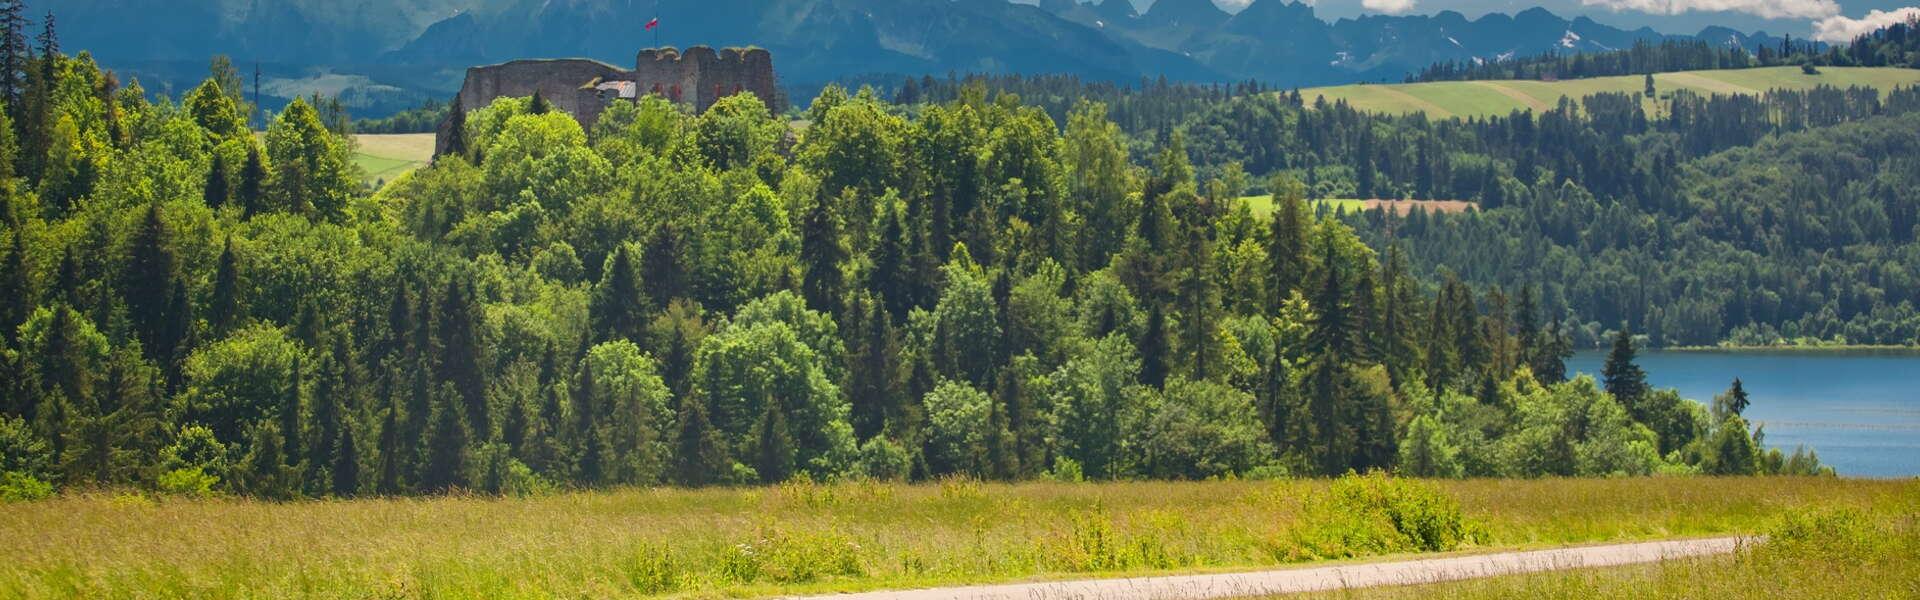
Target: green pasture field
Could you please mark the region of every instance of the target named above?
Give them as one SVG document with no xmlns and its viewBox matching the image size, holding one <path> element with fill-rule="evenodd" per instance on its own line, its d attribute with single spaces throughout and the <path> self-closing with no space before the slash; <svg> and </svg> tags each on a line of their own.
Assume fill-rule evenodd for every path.
<svg viewBox="0 0 1920 600">
<path fill-rule="evenodd" d="M 1642 93 L 1645 88 L 1644 76 L 1636 75 L 1547 82 L 1528 80 L 1482 81 L 1456 81 L 1407 84 L 1359 84 L 1301 90 L 1307 104 L 1312 105 L 1316 97 L 1325 97 L 1329 103 L 1342 99 L 1359 110 L 1395 114 L 1423 112 L 1436 118 L 1502 116 L 1517 110 L 1543 110 L 1556 106 L 1562 97 L 1576 99 L 1604 92 Z M 1681 88 L 1702 94 L 1758 94 L 1773 89 L 1808 89 L 1821 85 L 1838 87 L 1867 86 L 1887 91 L 1895 87 L 1920 84 L 1920 70 L 1888 67 L 1821 67 L 1819 75 L 1807 75 L 1798 67 L 1771 67 L 1749 69 L 1697 71 L 1655 74 L 1656 95 L 1663 97 Z M 1661 99 L 1644 99 L 1650 111 L 1659 112 Z"/>
</svg>

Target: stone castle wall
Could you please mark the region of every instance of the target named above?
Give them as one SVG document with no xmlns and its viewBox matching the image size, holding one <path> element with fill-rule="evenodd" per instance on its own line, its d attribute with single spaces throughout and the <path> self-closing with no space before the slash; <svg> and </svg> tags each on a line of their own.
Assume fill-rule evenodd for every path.
<svg viewBox="0 0 1920 600">
<path fill-rule="evenodd" d="M 638 53 L 634 70 L 628 71 L 597 61 L 582 59 L 522 60 L 496 65 L 469 68 L 458 98 L 461 106 L 469 112 L 486 106 L 499 97 L 526 97 L 538 92 L 556 108 L 570 114 L 586 128 L 595 122 L 610 102 L 619 100 L 593 88 L 595 82 L 632 81 L 638 96 L 652 94 L 692 106 L 696 112 L 703 112 L 722 98 L 746 91 L 756 94 L 776 115 L 786 110 L 784 94 L 780 92 L 768 50 L 753 48 L 730 48 L 718 50 L 696 45 L 683 53 L 672 48 L 648 49 Z M 436 145 L 436 156 L 445 153 L 450 133 L 449 123 L 442 123 Z"/>
</svg>

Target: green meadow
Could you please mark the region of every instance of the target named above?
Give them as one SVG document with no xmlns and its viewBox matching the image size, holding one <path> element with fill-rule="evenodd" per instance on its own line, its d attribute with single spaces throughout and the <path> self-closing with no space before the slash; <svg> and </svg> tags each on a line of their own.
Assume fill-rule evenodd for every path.
<svg viewBox="0 0 1920 600">
<path fill-rule="evenodd" d="M 1920 483 L 1819 478 L 1680 478 L 1422 481 L 1368 477 L 1337 480 L 999 484 L 957 480 L 925 485 L 792 483 L 778 487 L 698 490 L 626 489 L 507 498 L 465 496 L 274 503 L 234 498 L 183 499 L 103 492 L 68 494 L 44 501 L 0 505 L 0 593 L 3 598 L 130 597 L 163 598 L 465 598 L 744 597 L 1115 575 L 1233 571 L 1330 560 L 1374 560 L 1437 550 L 1477 552 L 1603 542 L 1733 534 L 1775 534 L 1782 520 L 1838 512 L 1867 516 L 1874 527 L 1904 517 L 1908 533 L 1920 498 Z M 1475 597 L 1495 597 L 1516 585 L 1578 591 L 1581 580 L 1553 575 L 1450 589 Z M 1407 537 L 1394 533 L 1402 521 L 1446 536 Z M 1642 571 L 1624 570 L 1595 576 L 1645 579 Z M 1704 562 L 1695 568 L 1710 574 L 1720 563 Z"/>
<path fill-rule="evenodd" d="M 354 135 L 356 145 L 352 162 L 363 171 L 366 181 L 371 184 L 393 181 L 403 174 L 425 166 L 431 160 L 435 138 L 434 134 L 416 134 Z"/>
<path fill-rule="evenodd" d="M 1458 81 L 1404 84 L 1359 84 L 1301 90 L 1306 102 L 1311 105 L 1316 97 L 1324 97 L 1330 103 L 1342 99 L 1360 111 L 1396 114 L 1423 112 L 1437 118 L 1501 116 L 1519 110 L 1541 111 L 1557 105 L 1561 98 L 1580 98 L 1601 93 L 1642 93 L 1645 88 L 1644 76 L 1636 75 L 1547 82 L 1528 80 L 1482 81 Z M 1899 68 L 1821 67 L 1817 76 L 1803 73 L 1799 67 L 1771 67 L 1747 69 L 1680 72 L 1654 75 L 1657 96 L 1663 97 L 1681 89 L 1705 95 L 1758 94 L 1774 89 L 1808 89 L 1822 85 L 1838 87 L 1867 86 L 1886 90 L 1901 86 L 1920 84 L 1920 70 Z M 1660 98 L 1646 99 L 1649 111 L 1659 111 Z"/>
</svg>

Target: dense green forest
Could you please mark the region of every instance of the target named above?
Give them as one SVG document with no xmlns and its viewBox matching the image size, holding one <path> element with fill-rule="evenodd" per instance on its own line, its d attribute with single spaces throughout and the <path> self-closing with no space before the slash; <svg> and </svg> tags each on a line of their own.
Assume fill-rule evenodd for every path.
<svg viewBox="0 0 1920 600">
<path fill-rule="evenodd" d="M 1786 38 L 1778 48 L 1764 46 L 1751 53 L 1739 46 L 1729 47 L 1705 40 L 1664 41 L 1658 44 L 1642 41 L 1630 48 L 1608 52 L 1560 54 L 1551 52 L 1536 56 L 1493 61 L 1438 63 L 1406 78 L 1408 82 L 1517 79 L 1573 79 L 1606 76 L 1635 75 L 1709 69 L 1734 69 L 1785 65 L 1897 67 L 1920 68 L 1920 20 L 1894 24 L 1844 44 L 1828 45 Z"/>
<path fill-rule="evenodd" d="M 1568 281 L 1623 287 L 1634 280 L 1616 274 L 1451 264 L 1476 278 L 1539 276 L 1500 287 L 1470 285 L 1423 254 L 1463 243 L 1447 236 L 1494 236 L 1532 259 L 1657 261 L 1658 244 L 1713 237 L 1658 211 L 1690 210 L 1751 238 L 1730 250 L 1767 265 L 1807 243 L 1862 252 L 1901 249 L 1912 264 L 1911 212 L 1872 231 L 1799 228 L 1818 219 L 1852 224 L 1868 217 L 1802 206 L 1703 204 L 1717 188 L 1768 199 L 1797 136 L 1834 146 L 1800 169 L 1868 171 L 1910 207 L 1913 187 L 1894 168 L 1920 117 L 1873 117 L 1891 109 L 1872 104 L 1817 122 L 1861 120 L 1861 124 L 1770 139 L 1756 148 L 1713 152 L 1795 126 L 1790 120 L 1721 124 L 1738 112 L 1704 103 L 1711 125 L 1616 123 L 1589 109 L 1465 124 L 1304 110 L 1270 94 L 1221 103 L 1159 139 L 1130 136 L 1095 102 L 1076 102 L 1061 127 L 1045 108 L 968 84 L 952 100 L 904 106 L 830 87 L 811 106 L 797 132 L 749 94 L 723 100 L 700 116 L 658 98 L 616 104 L 586 129 L 538 97 L 452 108 L 454 152 L 376 192 L 364 189 L 348 158 L 345 116 L 300 100 L 251 132 L 246 106 L 229 63 L 175 103 L 60 51 L 52 27 L 28 44 L 0 43 L 0 488 L 10 498 L 94 485 L 276 497 L 776 482 L 796 478 L 1272 478 L 1392 470 L 1422 476 L 1645 475 L 1821 472 L 1813 455 L 1764 450 L 1738 383 L 1710 407 L 1650 387 L 1634 361 L 1636 341 L 1618 331 L 1603 382 L 1566 378 L 1574 332 L 1557 317 L 1577 302 Z M 1365 190 L 1503 190 L 1461 219 L 1312 214 L 1308 200 L 1345 184 Z M 1821 277 L 1821 284 L 1911 289 L 1893 265 L 1808 249 L 1847 272 L 1756 273 L 1755 285 L 1782 297 L 1763 276 Z M 1873 177 L 1790 187 L 1768 202 L 1834 202 L 1880 191 Z M 1618 237 L 1508 237 L 1563 218 L 1581 227 L 1618 227 Z M 1261 187 L 1277 196 L 1272 216 L 1255 216 L 1241 196 Z M 1280 137 L 1257 154 L 1237 147 L 1263 125 Z M 1234 110 L 1272 110 L 1231 131 Z M 1623 171 L 1655 177 L 1606 188 Z M 1367 167 L 1343 179 L 1338 156 Z M 1646 144 L 1696 161 L 1641 154 Z"/>
<path fill-rule="evenodd" d="M 1266 193 L 1266 177 L 1237 174 L 1278 174 L 1306 184 L 1309 198 L 1397 198 L 1470 200 L 1481 209 L 1468 214 L 1340 215 L 1377 252 L 1401 243 L 1417 278 L 1431 285 L 1452 272 L 1477 289 L 1537 287 L 1544 315 L 1565 323 L 1577 347 L 1597 347 L 1623 322 L 1656 345 L 1773 344 L 1809 341 L 1899 345 L 1920 343 L 1920 316 L 1911 302 L 1920 296 L 1920 251 L 1916 251 L 1916 132 L 1908 115 L 1920 110 L 1920 89 L 1819 88 L 1803 91 L 1779 90 L 1754 97 L 1671 93 L 1653 114 L 1636 95 L 1605 94 L 1562 103 L 1549 111 L 1467 121 L 1376 115 L 1291 92 L 1262 93 L 1256 84 L 1222 88 L 1151 84 L 1129 89 L 1059 77 L 998 77 L 923 81 L 915 86 L 921 97 L 948 99 L 970 84 L 1009 93 L 1055 114 L 1089 98 L 1127 108 L 1119 123 L 1136 163 L 1145 161 L 1172 130 L 1182 132 L 1199 179 Z"/>
</svg>

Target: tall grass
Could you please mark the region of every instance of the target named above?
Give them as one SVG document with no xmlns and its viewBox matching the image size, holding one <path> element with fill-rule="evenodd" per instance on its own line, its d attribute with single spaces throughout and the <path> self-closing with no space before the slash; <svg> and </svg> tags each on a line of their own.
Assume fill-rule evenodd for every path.
<svg viewBox="0 0 1920 600">
<path fill-rule="evenodd" d="M 697 490 L 632 489 L 512 499 L 469 497 L 271 503 L 221 498 L 198 500 L 88 494 L 0 507 L 0 598 L 153 597 L 543 598 L 681 596 L 751 596 L 1154 572 L 1250 569 L 1292 561 L 1457 547 L 1479 549 L 1762 531 L 1781 516 L 1828 508 L 1883 514 L 1913 505 L 1917 483 L 1821 479 L 1689 479 L 1422 482 L 1409 493 L 1398 483 L 1331 483 L 1326 481 L 1072 484 L 1038 483 L 1011 485 L 961 481 L 909 486 L 867 483 L 795 484 L 772 488 Z M 1329 518 L 1345 509 L 1328 501 L 1387 507 L 1349 524 Z M 1449 524 L 1449 502 L 1458 502 L 1459 529 Z M 1396 536 L 1383 545 L 1370 532 Z"/>
</svg>

